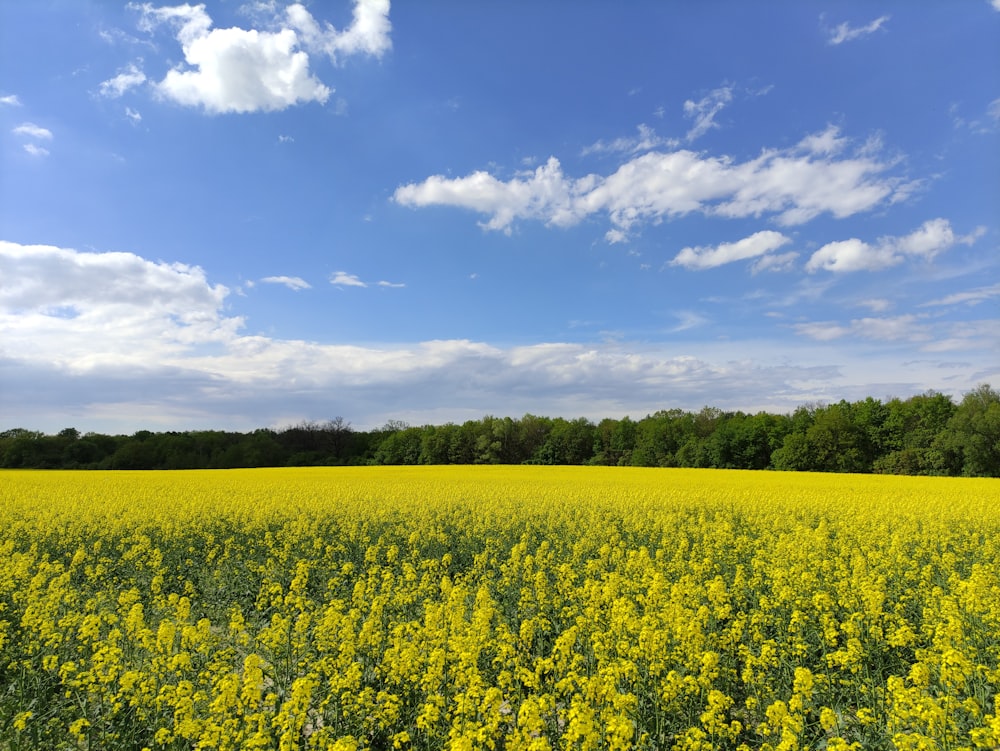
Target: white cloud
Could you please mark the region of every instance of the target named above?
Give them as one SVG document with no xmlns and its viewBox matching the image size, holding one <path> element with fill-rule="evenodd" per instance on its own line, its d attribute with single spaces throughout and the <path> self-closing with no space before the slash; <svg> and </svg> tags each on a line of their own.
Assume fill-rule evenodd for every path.
<svg viewBox="0 0 1000 751">
<path fill-rule="evenodd" d="M 892 307 L 892 303 L 888 300 L 883 298 L 873 298 L 860 301 L 856 305 L 867 308 L 874 312 L 884 312 Z"/>
<path fill-rule="evenodd" d="M 890 319 L 859 319 L 839 329 L 874 343 L 861 353 L 855 341 L 838 350 L 838 324 L 802 324 L 799 331 L 820 334 L 821 344 L 756 341 L 750 343 L 694 341 L 662 344 L 554 342 L 508 347 L 467 340 L 439 340 L 387 345 L 332 344 L 245 334 L 243 319 L 226 313 L 230 289 L 210 282 L 199 267 L 147 260 L 131 253 L 93 253 L 48 246 L 0 242 L 0 413 L 9 424 L 56 431 L 71 423 L 82 429 L 123 431 L 202 427 L 246 429 L 344 413 L 358 428 L 383 424 L 387 419 L 459 421 L 489 413 L 515 416 L 527 412 L 567 417 L 640 416 L 663 407 L 789 410 L 807 401 L 922 392 L 928 388 L 953 392 L 975 386 L 977 375 L 995 366 L 997 320 L 943 324 L 944 339 L 924 340 L 927 324 L 911 315 Z M 912 365 L 913 351 L 891 355 L 881 343 L 913 341 L 926 351 L 963 350 L 964 366 Z M 698 315 L 680 315 L 679 325 L 698 323 Z"/>
<path fill-rule="evenodd" d="M 987 105 L 984 118 L 978 117 L 967 119 L 959 114 L 960 108 L 957 103 L 952 104 L 949 109 L 955 129 L 967 129 L 971 132 L 978 135 L 988 135 L 996 132 L 1000 125 L 1000 98 L 993 100 Z"/>
<path fill-rule="evenodd" d="M 305 46 L 311 50 L 321 51 L 334 60 L 339 56 L 365 54 L 380 57 L 391 48 L 391 24 L 389 20 L 390 0 L 356 0 L 353 12 L 352 25 L 340 31 L 328 23 L 319 24 L 302 4 L 292 4 L 286 12 L 289 24 L 301 34 Z"/>
<path fill-rule="evenodd" d="M 768 150 L 750 161 L 738 162 L 728 156 L 714 157 L 685 150 L 648 152 L 627 160 L 608 176 L 592 174 L 575 180 L 564 175 L 559 160 L 553 157 L 534 171 L 520 172 L 506 182 L 483 170 L 457 179 L 435 174 L 421 182 L 402 185 L 393 193 L 395 202 L 412 207 L 439 205 L 467 208 L 488 216 L 483 228 L 510 232 L 515 219 L 536 219 L 555 226 L 571 226 L 594 214 L 607 213 L 614 231 L 607 239 L 619 243 L 637 225 L 696 212 L 733 218 L 769 215 L 780 225 L 800 225 L 826 212 L 841 219 L 908 196 L 913 184 L 887 174 L 895 163 L 879 161 L 875 154 L 862 153 L 840 157 L 827 152 L 844 148 L 835 130 L 828 130 L 809 137 L 787 150 Z"/>
<path fill-rule="evenodd" d="M 1000 0 L 990 0 L 990 2 L 994 10 L 1000 11 Z"/>
<path fill-rule="evenodd" d="M 307 282 L 299 277 L 281 276 L 270 276 L 261 279 L 262 282 L 276 284 L 281 284 L 295 291 L 303 289 L 310 289 L 311 285 Z"/>
<path fill-rule="evenodd" d="M 110 98 L 116 98 L 120 97 L 129 90 L 141 85 L 146 82 L 147 78 L 141 69 L 134 63 L 130 63 L 126 68 L 117 75 L 101 83 L 99 89 L 101 95 Z"/>
<path fill-rule="evenodd" d="M 868 317 L 851 320 L 847 326 L 834 322 L 813 322 L 796 324 L 792 327 L 797 333 L 818 341 L 831 341 L 847 336 L 856 337 L 883 342 L 923 342 L 933 339 L 930 330 L 916 315 L 909 314 L 893 317 Z"/>
<path fill-rule="evenodd" d="M 999 98 L 992 101 L 987 108 L 987 115 L 996 123 L 1000 123 L 1000 98 Z M 996 1 L 1000 3 L 1000 0 Z"/>
<path fill-rule="evenodd" d="M 831 155 L 840 152 L 845 146 L 847 142 L 846 138 L 841 137 L 839 128 L 830 124 L 826 130 L 806 137 L 800 141 L 799 147 L 809 153 L 820 155 Z M 874 150 L 878 150 L 877 145 Z"/>
<path fill-rule="evenodd" d="M 21 103 L 17 95 L 6 95 L 4 96 L 0 96 L 0 105 L 11 106 L 21 106 Z"/>
<path fill-rule="evenodd" d="M 714 90 L 698 101 L 687 100 L 684 104 L 684 113 L 686 117 L 694 120 L 694 124 L 685 136 L 689 143 L 705 134 L 708 130 L 719 127 L 714 118 L 732 101 L 732 86 L 724 86 Z"/>
<path fill-rule="evenodd" d="M 751 272 L 755 274 L 767 271 L 770 272 L 780 272 L 789 271 L 794 267 L 794 263 L 799 255 L 796 251 L 780 254 L 767 254 L 757 259 L 751 266 Z"/>
<path fill-rule="evenodd" d="M 52 140 L 53 136 L 52 132 L 45 128 L 30 122 L 26 122 L 12 129 L 13 134 L 29 137 L 40 140 Z"/>
<path fill-rule="evenodd" d="M 668 330 L 675 333 L 688 330 L 702 326 L 709 323 L 709 319 L 701 314 L 691 311 L 680 311 L 673 314 L 678 319 L 678 323 L 673 327 Z"/>
<path fill-rule="evenodd" d="M 858 335 L 868 339 L 890 342 L 895 341 L 925 341 L 931 338 L 928 328 L 924 325 L 918 322 L 918 316 L 909 314 L 893 317 L 867 317 L 851 321 L 852 328 Z"/>
<path fill-rule="evenodd" d="M 1000 283 L 989 286 L 981 287 L 963 292 L 956 293 L 924 303 L 921 307 L 938 306 L 946 306 L 962 304 L 975 305 L 995 297 L 1000 297 Z"/>
<path fill-rule="evenodd" d="M 828 243 L 814 253 L 806 265 L 806 270 L 810 272 L 825 270 L 834 272 L 875 271 L 897 265 L 910 257 L 918 257 L 928 260 L 958 244 L 972 245 L 985 231 L 981 228 L 968 235 L 957 237 L 946 219 L 938 218 L 926 222 L 919 228 L 908 235 L 900 237 L 882 237 L 873 245 L 856 238 Z"/>
<path fill-rule="evenodd" d="M 790 242 L 789 238 L 776 231 L 761 231 L 733 243 L 723 243 L 714 247 L 684 247 L 670 263 L 694 270 L 701 270 L 713 268 L 736 261 L 759 257 Z"/>
<path fill-rule="evenodd" d="M 30 122 L 26 122 L 12 129 L 13 134 L 38 141 L 53 141 L 53 135 L 49 129 L 42 127 Z M 43 147 L 37 143 L 31 142 L 22 144 L 23 150 L 33 157 L 47 157 L 50 153 L 48 149 Z"/>
<path fill-rule="evenodd" d="M 922 350 L 929 352 L 937 352 L 966 351 L 978 349 L 985 345 L 992 354 L 991 366 L 987 365 L 981 373 L 977 374 L 977 382 L 1000 377 L 1000 368 L 997 364 L 995 353 L 1000 350 L 1000 319 L 995 318 L 984 320 L 969 320 L 951 323 L 948 328 L 948 336 L 924 344 Z"/>
<path fill-rule="evenodd" d="M 16 351 L 21 359 L 51 361 L 76 370 L 117 363 L 122 366 L 192 351 L 195 347 L 227 339 L 242 325 L 242 319 L 220 315 L 220 307 L 229 290 L 221 285 L 209 285 L 201 268 L 179 264 L 153 263 L 131 253 L 93 253 L 42 245 L 25 245 L 0 241 L 0 329 L 6 355 Z"/>
<path fill-rule="evenodd" d="M 661 137 L 656 134 L 654 129 L 644 124 L 640 124 L 637 129 L 639 134 L 634 137 L 622 137 L 609 142 L 599 141 L 583 149 L 582 153 L 584 156 L 594 153 L 639 153 L 662 147 L 676 148 L 680 143 L 675 139 Z"/>
<path fill-rule="evenodd" d="M 133 123 L 136 124 L 138 123 L 143 119 L 140 113 L 130 107 L 126 107 L 125 110 L 126 117 Z"/>
<path fill-rule="evenodd" d="M 330 283 L 337 286 L 368 287 L 367 283 L 360 280 L 356 275 L 341 271 L 337 271 L 332 274 L 330 278 Z"/>
<path fill-rule="evenodd" d="M 368 287 L 369 283 L 362 280 L 356 275 L 343 271 L 337 271 L 330 275 L 330 283 L 334 285 L 343 287 L 348 286 L 364 288 Z M 405 288 L 405 283 L 392 282 L 384 280 L 380 280 L 374 285 L 383 288 Z"/>
<path fill-rule="evenodd" d="M 885 15 L 878 18 L 866 25 L 861 27 L 852 28 L 845 22 L 840 24 L 830 31 L 829 44 L 834 45 L 838 45 L 847 41 L 851 41 L 861 37 L 869 35 L 877 31 L 890 19 L 890 15 Z"/>
<path fill-rule="evenodd" d="M 159 92 L 164 96 L 186 106 L 200 106 L 210 113 L 239 113 L 280 110 L 302 102 L 325 102 L 332 91 L 309 73 L 308 56 L 303 52 L 294 50 L 295 34 L 289 30 L 272 33 L 232 28 L 215 30 L 184 45 L 185 59 L 195 70 L 172 69 L 157 86 Z"/>
<path fill-rule="evenodd" d="M 356 0 L 352 24 L 340 31 L 328 23 L 320 24 L 302 4 L 292 4 L 278 20 L 276 31 L 237 28 L 212 28 L 212 20 L 202 5 L 154 7 L 149 3 L 138 6 L 142 12 L 140 27 L 148 32 L 164 22 L 176 28 L 176 38 L 181 44 L 186 65 L 175 66 L 155 87 L 161 96 L 186 106 L 199 107 L 210 113 L 239 113 L 282 110 L 301 103 L 326 103 L 333 91 L 310 71 L 310 52 L 321 52 L 335 61 L 340 57 L 361 54 L 380 56 L 391 47 L 388 0 Z M 258 16 L 267 11 L 273 14 L 273 6 L 257 4 L 250 15 Z M 113 92 L 119 76 L 106 83 Z M 134 76 L 121 83 L 133 86 Z"/>
<path fill-rule="evenodd" d="M 822 341 L 831 341 L 846 336 L 851 330 L 833 322 L 810 322 L 806 323 L 795 324 L 793 327 L 796 332 L 815 340 Z"/>
<path fill-rule="evenodd" d="M 815 252 L 806 264 L 806 270 L 810 272 L 821 270 L 837 272 L 846 272 L 864 270 L 873 271 L 886 268 L 902 261 L 902 257 L 897 255 L 890 246 L 873 246 L 856 238 L 828 243 Z"/>
</svg>

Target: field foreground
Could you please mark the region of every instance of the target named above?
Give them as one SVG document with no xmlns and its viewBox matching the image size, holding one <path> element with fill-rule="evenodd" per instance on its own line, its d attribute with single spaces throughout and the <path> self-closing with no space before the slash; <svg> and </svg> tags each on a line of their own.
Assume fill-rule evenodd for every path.
<svg viewBox="0 0 1000 751">
<path fill-rule="evenodd" d="M 0 472 L 0 723 L 0 749 L 738 749 L 943 749 L 1000 748 L 1000 482 L 993 480 L 584 467 L 375 467 L 174 472 Z"/>
</svg>

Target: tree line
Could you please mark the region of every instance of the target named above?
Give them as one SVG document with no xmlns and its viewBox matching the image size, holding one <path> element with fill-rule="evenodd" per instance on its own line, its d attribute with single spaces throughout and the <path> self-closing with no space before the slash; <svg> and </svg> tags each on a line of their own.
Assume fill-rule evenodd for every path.
<svg viewBox="0 0 1000 751">
<path fill-rule="evenodd" d="M 635 421 L 629 417 L 601 420 L 550 418 L 527 414 L 520 418 L 487 416 L 459 424 L 411 426 L 395 420 L 373 431 L 354 430 L 343 418 L 244 433 L 212 430 L 175 432 L 139 431 L 131 435 L 108 435 L 67 428 L 54 435 L 18 428 L 0 432 L 0 466 L 7 468 L 68 469 L 176 469 L 327 465 L 476 464 L 623 465 L 1000 477 L 1000 394 L 985 383 L 968 393 L 957 403 L 949 396 L 933 391 L 906 399 L 846 401 L 801 406 L 789 414 L 729 412 L 710 407 L 694 412 L 675 409 L 658 411 Z"/>
</svg>

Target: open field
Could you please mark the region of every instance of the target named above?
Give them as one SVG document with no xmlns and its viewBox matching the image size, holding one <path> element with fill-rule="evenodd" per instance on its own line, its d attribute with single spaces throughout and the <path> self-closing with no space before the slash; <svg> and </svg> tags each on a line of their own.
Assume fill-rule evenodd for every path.
<svg viewBox="0 0 1000 751">
<path fill-rule="evenodd" d="M 0 481 L 0 749 L 422 749 L 997 748 L 1000 744 L 1000 489 L 998 480 L 590 467 L 373 467 L 172 472 L 1 472 Z"/>
</svg>

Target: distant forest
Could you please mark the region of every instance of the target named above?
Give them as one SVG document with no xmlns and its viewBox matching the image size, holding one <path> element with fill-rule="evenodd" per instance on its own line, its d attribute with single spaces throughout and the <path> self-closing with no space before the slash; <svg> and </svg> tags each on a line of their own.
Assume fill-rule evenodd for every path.
<svg viewBox="0 0 1000 751">
<path fill-rule="evenodd" d="M 486 416 L 460 424 L 412 426 L 394 420 L 373 431 L 354 430 L 342 417 L 323 422 L 307 422 L 280 429 L 259 429 L 248 433 L 217 431 L 153 432 L 142 430 L 128 436 L 84 433 L 69 427 L 54 435 L 18 428 L 0 432 L 0 466 L 7 468 L 66 469 L 180 469 L 332 465 L 469 464 L 621 465 L 1000 477 L 1000 394 L 985 383 L 966 394 L 959 403 L 938 392 L 884 402 L 871 398 L 860 401 L 801 406 L 790 414 L 728 412 L 707 406 L 696 413 L 677 409 L 658 411 L 638 420 L 628 418 L 599 420 L 551 418 L 527 414 L 520 418 Z"/>
</svg>

